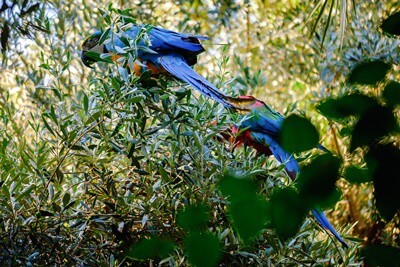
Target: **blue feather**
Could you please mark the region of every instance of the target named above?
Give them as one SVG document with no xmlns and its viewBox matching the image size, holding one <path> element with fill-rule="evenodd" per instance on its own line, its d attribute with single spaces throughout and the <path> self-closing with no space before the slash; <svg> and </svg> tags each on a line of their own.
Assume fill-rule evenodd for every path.
<svg viewBox="0 0 400 267">
<path fill-rule="evenodd" d="M 175 53 L 171 53 L 167 55 L 147 55 L 153 62 L 155 61 L 161 65 L 167 71 L 177 78 L 191 85 L 203 94 L 211 98 L 220 103 L 225 107 L 229 109 L 234 107 L 233 105 L 225 100 L 226 96 L 220 92 L 217 88 L 197 73 L 187 64 L 185 60 L 181 55 Z"/>
<path fill-rule="evenodd" d="M 204 40 L 208 39 L 208 37 L 191 35 L 180 33 L 175 32 L 161 28 L 155 27 L 148 33 L 152 44 L 151 44 L 150 48 L 155 47 L 159 48 L 161 50 L 177 51 L 182 52 L 187 51 L 198 54 L 204 51 L 203 47 L 198 40 Z"/>
<path fill-rule="evenodd" d="M 283 121 L 283 117 L 273 118 L 269 118 L 265 116 L 262 115 L 258 109 L 255 109 L 249 117 L 241 123 L 241 128 L 249 128 L 251 131 L 258 132 L 266 134 L 271 137 L 274 137 L 275 141 L 278 137 L 281 127 Z"/>
<path fill-rule="evenodd" d="M 195 64 L 196 59 L 196 55 L 204 51 L 204 47 L 200 44 L 199 39 L 204 40 L 209 39 L 204 36 L 191 35 L 175 32 L 157 27 L 149 29 L 148 35 L 151 43 L 149 47 L 154 53 L 138 50 L 138 56 L 143 61 L 151 61 L 157 68 L 161 67 L 177 78 L 188 83 L 203 94 L 211 98 L 220 103 L 225 107 L 229 109 L 235 107 L 226 100 L 226 96 L 223 94 L 213 85 L 194 71 L 189 65 Z M 125 45 L 119 37 L 114 36 L 113 41 L 106 44 L 107 51 L 116 52 L 115 46 L 124 47 Z M 129 39 L 136 39 L 143 26 L 134 26 L 123 33 Z M 144 40 L 140 39 L 138 45 L 146 46 Z"/>
<path fill-rule="evenodd" d="M 331 232 L 345 248 L 349 248 L 347 244 L 330 223 L 326 216 L 325 215 L 322 211 L 316 208 L 314 208 L 313 210 L 312 208 L 312 213 L 314 216 L 317 222 L 325 229 Z"/>
<path fill-rule="evenodd" d="M 204 51 L 204 47 L 200 44 L 199 40 L 205 40 L 209 38 L 202 36 L 192 35 L 181 33 L 179 33 L 158 27 L 152 27 L 147 34 L 150 40 L 150 46 L 148 47 L 156 52 L 173 52 L 173 51 L 187 55 L 198 55 Z M 142 25 L 134 25 L 129 29 L 122 34 L 129 39 L 134 40 L 136 39 L 139 33 L 144 26 Z M 113 37 L 113 42 L 107 43 L 106 46 L 107 50 L 113 52 L 117 52 L 113 46 L 125 47 L 125 43 L 118 37 L 110 32 L 110 37 Z M 143 39 L 138 40 L 138 45 L 147 46 L 147 45 Z M 138 56 L 141 57 L 147 52 L 138 51 Z"/>
<path fill-rule="evenodd" d="M 300 171 L 299 165 L 294 157 L 288 153 L 272 138 L 268 135 L 263 133 L 255 132 L 251 131 L 251 136 L 253 140 L 259 143 L 269 146 L 272 153 L 278 161 L 284 164 L 287 172 L 292 179 L 294 179 Z M 318 223 L 325 229 L 331 232 L 345 248 L 349 248 L 347 244 L 330 223 L 329 221 L 323 212 L 316 208 L 312 208 L 312 213 Z"/>
<path fill-rule="evenodd" d="M 290 177 L 294 179 L 297 174 L 300 170 L 299 166 L 295 158 L 284 150 L 278 143 L 275 139 L 271 138 L 268 134 L 257 132 L 252 131 L 250 136 L 254 139 L 253 140 L 261 144 L 263 144 L 269 147 L 272 153 L 279 162 L 285 164 L 285 167 L 288 172 L 294 175 L 294 177 Z"/>
</svg>

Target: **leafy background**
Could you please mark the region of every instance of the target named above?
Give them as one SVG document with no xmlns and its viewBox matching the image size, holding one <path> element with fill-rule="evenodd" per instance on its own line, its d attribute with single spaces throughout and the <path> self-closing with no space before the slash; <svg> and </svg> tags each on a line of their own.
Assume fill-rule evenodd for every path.
<svg viewBox="0 0 400 267">
<path fill-rule="evenodd" d="M 121 1 L 113 5 L 103 1 L 87 2 L 15 1 L 1 1 L 0 15 L 2 63 L 0 85 L 0 203 L 0 264 L 5 265 L 122 266 L 173 265 L 215 266 L 252 265 L 284 266 L 291 265 L 323 266 L 338 265 L 399 266 L 399 183 L 397 167 L 399 163 L 399 22 L 399 4 L 395 1 L 317 1 L 310 3 L 295 0 L 281 1 Z M 118 24 L 122 17 L 179 31 L 208 35 L 212 40 L 204 43 L 207 51 L 200 56 L 196 69 L 229 95 L 253 94 L 290 118 L 306 117 L 319 133 L 320 142 L 334 153 L 335 157 L 323 155 L 315 149 L 296 154 L 306 175 L 296 185 L 290 182 L 281 166 L 272 158 L 257 155 L 251 148 L 233 150 L 233 145 L 221 141 L 219 133 L 238 121 L 237 115 L 228 113 L 215 103 L 200 96 L 184 84 L 161 77 L 149 80 L 148 73 L 138 78 L 115 65 L 100 64 L 93 70 L 84 67 L 79 58 L 80 43 L 94 30 Z M 318 198 L 318 204 L 328 209 L 328 217 L 350 245 L 350 249 L 343 249 L 315 223 L 301 203 L 303 195 L 317 197 L 307 185 L 307 177 L 317 183 L 308 169 L 333 178 L 326 188 L 329 194 Z M 289 149 L 294 145 L 291 125 L 286 120 Z M 324 173 L 320 162 L 332 166 L 332 172 Z M 297 129 L 296 134 L 308 129 Z"/>
</svg>

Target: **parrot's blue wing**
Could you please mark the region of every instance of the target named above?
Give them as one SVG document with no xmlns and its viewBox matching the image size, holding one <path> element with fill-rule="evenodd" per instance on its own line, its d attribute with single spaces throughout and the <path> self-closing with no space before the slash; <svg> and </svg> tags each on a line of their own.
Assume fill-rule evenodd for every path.
<svg viewBox="0 0 400 267">
<path fill-rule="evenodd" d="M 194 35 L 182 33 L 180 33 L 163 28 L 159 27 L 154 27 L 152 28 L 158 31 L 163 34 L 167 34 L 172 36 L 176 36 L 179 38 L 184 38 L 182 39 L 188 38 L 192 38 L 192 37 L 196 38 L 200 40 L 208 40 L 209 38 L 205 36 L 198 35 Z"/>
<path fill-rule="evenodd" d="M 152 55 L 153 61 L 157 60 L 158 63 L 166 70 L 174 76 L 179 79 L 189 84 L 199 91 L 203 94 L 211 98 L 220 103 L 227 108 L 233 108 L 233 105 L 225 100 L 226 96 L 220 92 L 217 88 L 197 73 L 187 64 L 185 60 L 181 55 L 173 53 L 174 54 L 162 55 Z"/>
<path fill-rule="evenodd" d="M 165 50 L 178 52 L 183 53 L 187 53 L 198 54 L 204 51 L 204 47 L 200 44 L 199 40 L 207 40 L 208 38 L 204 36 L 198 36 L 179 33 L 161 28 L 157 27 L 151 29 L 149 33 L 151 42 L 151 46 L 149 47 L 157 51 L 161 51 Z"/>
<path fill-rule="evenodd" d="M 325 215 L 322 211 L 316 208 L 314 208 L 313 210 L 312 208 L 312 213 L 319 224 L 325 229 L 331 232 L 345 248 L 349 248 L 347 244 L 330 223 L 326 216 Z"/>
<path fill-rule="evenodd" d="M 285 168 L 291 178 L 293 179 L 296 177 L 300 170 L 299 166 L 296 159 L 282 148 L 275 139 L 272 138 L 268 135 L 264 133 L 254 132 L 252 130 L 251 135 L 252 139 L 256 142 L 264 145 L 269 146 L 270 149 L 272 153 L 278 161 L 284 164 L 285 164 Z"/>
<path fill-rule="evenodd" d="M 167 30 L 163 28 L 157 27 L 152 27 L 147 33 L 150 40 L 149 48 L 157 52 L 174 52 L 181 53 L 185 55 L 197 55 L 204 51 L 204 47 L 201 45 L 199 40 L 207 40 L 208 38 L 204 36 L 191 35 Z M 125 37 L 132 39 L 136 39 L 138 35 L 140 30 L 145 26 L 141 25 L 134 25 L 128 30 L 124 32 Z M 114 44 L 122 47 L 124 46 L 121 40 L 117 37 L 115 37 Z M 143 40 L 139 40 L 138 45 L 147 46 Z M 108 49 L 113 47 L 107 46 Z"/>
<path fill-rule="evenodd" d="M 265 104 L 265 108 L 261 107 L 262 108 L 253 109 L 250 117 L 246 120 L 241 123 L 241 128 L 247 128 L 252 131 L 267 134 L 271 138 L 275 140 L 278 139 L 282 124 L 284 120 L 284 117 L 278 113 L 273 111 L 273 110 Z M 325 152 L 332 153 L 326 148 L 318 143 L 317 148 Z"/>
</svg>

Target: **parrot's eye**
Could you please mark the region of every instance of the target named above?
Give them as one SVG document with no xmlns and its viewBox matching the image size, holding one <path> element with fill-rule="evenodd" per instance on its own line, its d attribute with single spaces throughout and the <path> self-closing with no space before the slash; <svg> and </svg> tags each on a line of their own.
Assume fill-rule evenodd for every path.
<svg viewBox="0 0 400 267">
<path fill-rule="evenodd" d="M 89 40 L 89 44 L 90 48 L 91 48 L 97 45 L 98 43 L 98 38 L 93 38 Z"/>
</svg>

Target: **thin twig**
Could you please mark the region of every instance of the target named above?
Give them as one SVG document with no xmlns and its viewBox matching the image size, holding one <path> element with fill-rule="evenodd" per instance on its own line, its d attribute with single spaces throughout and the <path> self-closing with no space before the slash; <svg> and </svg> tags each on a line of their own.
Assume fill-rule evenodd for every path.
<svg viewBox="0 0 400 267">
<path fill-rule="evenodd" d="M 331 128 L 331 132 L 333 136 L 334 142 L 336 149 L 337 152 L 342 160 L 344 159 L 343 154 L 340 149 L 339 143 L 338 140 L 335 128 L 335 124 L 333 122 L 330 126 Z"/>
<path fill-rule="evenodd" d="M 50 183 L 53 179 L 61 166 L 61 165 L 69 154 L 70 150 L 71 152 L 72 147 L 74 147 L 81 138 L 91 130 L 98 126 L 99 124 L 103 122 L 103 119 L 101 119 L 95 124 L 88 128 L 87 129 L 87 130 L 82 132 L 78 137 L 68 148 L 66 152 L 60 160 L 45 186 L 45 189 L 47 189 Z"/>
</svg>

